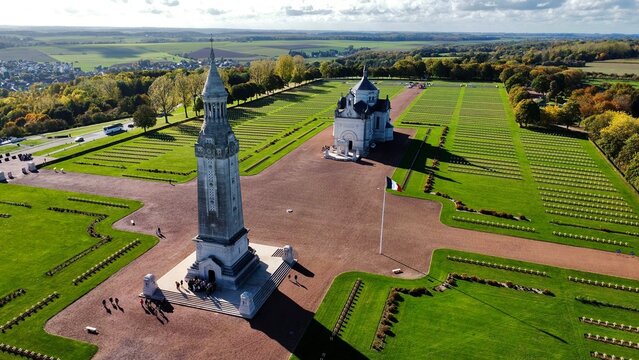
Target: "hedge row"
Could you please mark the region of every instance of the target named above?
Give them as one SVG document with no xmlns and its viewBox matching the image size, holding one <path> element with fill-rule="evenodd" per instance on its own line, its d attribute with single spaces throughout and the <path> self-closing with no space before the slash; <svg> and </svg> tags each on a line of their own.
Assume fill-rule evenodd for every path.
<svg viewBox="0 0 639 360">
<path fill-rule="evenodd" d="M 598 319 L 596 320 L 583 316 L 579 318 L 581 322 L 588 324 L 610 328 L 623 331 L 630 332 L 639 333 L 639 326 L 634 326 L 622 324 L 617 324 L 616 322 L 602 321 Z"/>
<path fill-rule="evenodd" d="M 68 197 L 67 200 L 71 201 L 87 203 L 101 205 L 112 207 L 121 208 L 128 208 L 130 207 L 126 204 L 109 202 L 91 199 L 75 197 Z"/>
<path fill-rule="evenodd" d="M 108 238 L 100 240 L 99 242 L 93 245 L 68 259 L 52 268 L 44 274 L 48 276 L 52 276 L 61 271 L 65 268 L 69 266 L 83 257 L 94 251 L 112 240 L 109 236 Z"/>
<path fill-rule="evenodd" d="M 621 346 L 633 349 L 639 349 L 639 344 L 631 341 L 620 339 L 613 338 L 609 338 L 606 336 L 602 336 L 595 334 L 588 333 L 583 335 L 587 339 L 592 340 L 614 345 Z"/>
<path fill-rule="evenodd" d="M 2 307 L 14 299 L 26 293 L 26 289 L 20 288 L 0 298 L 0 307 Z"/>
<path fill-rule="evenodd" d="M 14 206 L 18 206 L 28 208 L 32 208 L 32 206 L 31 205 L 27 203 L 17 202 L 6 201 L 0 200 L 0 204 L 10 205 Z"/>
<path fill-rule="evenodd" d="M 604 307 L 608 307 L 612 308 L 625 310 L 635 312 L 639 312 L 639 308 L 631 306 L 619 304 L 611 303 L 605 301 L 601 301 L 593 298 L 582 296 L 578 296 L 574 298 L 581 303 Z"/>
<path fill-rule="evenodd" d="M 384 306 L 375 337 L 371 346 L 375 351 L 381 351 L 384 347 L 386 336 L 392 333 L 391 327 L 398 321 L 395 315 L 398 311 L 398 303 L 401 299 L 401 294 L 393 287 L 390 291 Z"/>
<path fill-rule="evenodd" d="M 183 172 L 173 171 L 161 169 L 149 169 L 137 168 L 136 171 L 147 172 L 153 173 L 168 174 L 186 176 L 196 172 L 198 170 L 191 170 L 187 172 Z"/>
<path fill-rule="evenodd" d="M 178 182 L 174 179 L 168 179 L 155 177 L 147 176 L 136 175 L 128 174 L 122 174 L 123 177 L 126 177 L 140 179 L 157 181 L 170 182 Z"/>
<path fill-rule="evenodd" d="M 348 314 L 351 310 L 354 304 L 354 301 L 360 290 L 362 285 L 361 279 L 357 279 L 355 282 L 347 300 L 333 328 L 331 335 L 332 338 L 338 335 L 345 321 Z"/>
<path fill-rule="evenodd" d="M 539 289 L 522 285 L 516 284 L 509 281 L 505 282 L 501 282 L 496 280 L 486 279 L 482 278 L 472 275 L 454 273 L 450 273 L 448 278 L 452 278 L 456 280 L 463 280 L 498 287 L 502 287 L 515 290 L 550 296 L 555 296 L 549 289 Z M 454 286 L 456 284 L 447 280 L 448 283 Z"/>
<path fill-rule="evenodd" d="M 101 167 L 115 168 L 120 169 L 126 169 L 128 168 L 122 165 L 109 165 L 97 163 L 92 163 L 79 161 L 75 161 L 72 163 L 80 165 L 96 166 Z"/>
<path fill-rule="evenodd" d="M 628 242 L 625 242 L 607 239 L 586 236 L 577 234 L 565 233 L 553 231 L 553 235 L 563 237 L 595 242 L 623 246 L 627 247 L 629 246 Z"/>
<path fill-rule="evenodd" d="M 6 344 L 0 342 L 0 351 L 34 360 L 62 360 L 59 358 L 43 354 L 33 351 L 26 349 L 24 349 Z"/>
<path fill-rule="evenodd" d="M 635 222 L 626 220 L 613 219 L 587 215 L 575 213 L 561 211 L 551 210 L 545 210 L 545 212 L 551 214 L 577 218 L 596 221 L 612 223 L 623 225 L 639 226 L 639 222 Z"/>
<path fill-rule="evenodd" d="M 4 325 L 0 326 L 0 330 L 1 330 L 3 334 L 6 330 L 9 330 L 20 322 L 31 316 L 54 300 L 60 297 L 58 293 L 54 291 L 53 293 L 44 298 L 16 317 L 6 322 Z"/>
<path fill-rule="evenodd" d="M 536 229 L 532 227 L 528 227 L 517 225 L 510 224 L 500 223 L 478 219 L 469 218 L 454 216 L 453 215 L 452 219 L 458 221 L 472 223 L 476 224 L 496 227 L 508 229 L 524 231 L 529 232 L 536 232 Z"/>
<path fill-rule="evenodd" d="M 577 282 L 595 286 L 605 287 L 613 289 L 632 292 L 639 293 L 639 287 L 634 288 L 630 286 L 615 284 L 617 283 L 613 283 L 588 279 L 568 276 L 569 281 Z"/>
<path fill-rule="evenodd" d="M 136 239 L 111 255 L 104 260 L 95 265 L 71 281 L 75 285 L 77 285 L 102 269 L 116 260 L 121 256 L 133 248 L 141 243 L 139 239 Z"/>
<path fill-rule="evenodd" d="M 492 263 L 468 258 L 452 256 L 448 255 L 447 258 L 448 260 L 482 266 L 494 268 L 516 272 L 547 277 L 547 273 L 536 270 L 518 267 L 496 263 Z"/>
</svg>

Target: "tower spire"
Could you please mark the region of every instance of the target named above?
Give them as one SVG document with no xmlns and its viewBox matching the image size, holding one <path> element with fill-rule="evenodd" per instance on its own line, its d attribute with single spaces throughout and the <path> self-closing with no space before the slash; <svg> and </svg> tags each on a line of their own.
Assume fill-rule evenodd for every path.
<svg viewBox="0 0 639 360">
<path fill-rule="evenodd" d="M 211 64 L 214 64 L 215 56 L 213 46 L 213 36 L 211 32 L 210 37 L 210 58 Z"/>
</svg>

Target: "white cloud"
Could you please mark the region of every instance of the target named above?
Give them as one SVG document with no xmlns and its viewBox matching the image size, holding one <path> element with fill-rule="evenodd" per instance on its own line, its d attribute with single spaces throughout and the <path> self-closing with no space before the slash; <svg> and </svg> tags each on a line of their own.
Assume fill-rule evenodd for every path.
<svg viewBox="0 0 639 360">
<path fill-rule="evenodd" d="M 420 31 L 521 32 L 566 32 L 637 33 L 639 21 L 639 0 L 367 0 L 352 2 L 333 0 L 239 0 L 235 1 L 189 0 L 22 0 L 5 2 L 0 17 L 0 25 L 21 25 L 134 26 L 224 28 L 391 31 Z"/>
</svg>

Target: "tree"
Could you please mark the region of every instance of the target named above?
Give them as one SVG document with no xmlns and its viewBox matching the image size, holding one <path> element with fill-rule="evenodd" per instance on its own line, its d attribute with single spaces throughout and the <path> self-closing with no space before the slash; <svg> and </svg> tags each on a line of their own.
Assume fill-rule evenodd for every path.
<svg viewBox="0 0 639 360">
<path fill-rule="evenodd" d="M 538 124 L 540 121 L 540 111 L 538 105 L 533 101 L 529 99 L 525 99 L 520 102 L 515 108 L 515 115 L 516 119 L 520 126 L 526 127 L 530 124 Z"/>
<path fill-rule="evenodd" d="M 611 122 L 615 112 L 606 112 L 606 113 L 594 115 L 590 116 L 584 120 L 583 120 L 582 124 L 584 128 L 589 134 L 592 139 L 597 141 L 600 137 L 601 130 L 609 126 Z"/>
<path fill-rule="evenodd" d="M 559 124 L 564 125 L 568 128 L 576 123 L 579 123 L 581 119 L 580 115 L 581 115 L 578 104 L 572 101 L 568 101 L 562 106 L 559 119 Z"/>
<path fill-rule="evenodd" d="M 625 172 L 635 156 L 639 155 L 639 133 L 635 133 L 627 140 L 624 145 L 621 149 L 618 155 L 615 159 L 615 163 Z"/>
<path fill-rule="evenodd" d="M 202 92 L 206 79 L 205 80 L 206 73 L 200 73 L 196 72 L 189 75 L 190 90 L 193 95 L 194 106 L 194 110 L 197 116 L 199 116 L 199 111 L 203 110 L 203 105 L 198 109 L 197 104 L 198 94 Z"/>
<path fill-rule="evenodd" d="M 528 91 L 524 88 L 520 86 L 515 86 L 508 92 L 509 100 L 512 106 L 515 106 L 525 99 L 529 99 L 530 97 Z"/>
<path fill-rule="evenodd" d="M 196 116 L 199 116 L 199 112 L 203 110 L 204 109 L 202 97 L 198 97 L 195 99 L 194 110 L 196 112 Z"/>
<path fill-rule="evenodd" d="M 615 112 L 612 118 L 611 124 L 601 130 L 600 137 L 597 143 L 607 155 L 613 158 L 616 158 L 622 148 L 630 137 L 635 134 L 639 133 L 639 120 L 633 118 L 627 114 L 619 112 Z"/>
<path fill-rule="evenodd" d="M 176 104 L 173 88 L 174 86 L 172 79 L 165 75 L 160 77 L 159 77 L 153 82 L 149 88 L 148 94 L 152 104 L 156 110 L 160 112 L 164 117 L 167 124 L 168 124 L 168 114 Z"/>
<path fill-rule="evenodd" d="M 250 80 L 264 87 L 269 77 L 274 74 L 275 70 L 275 62 L 271 60 L 255 60 L 250 63 L 249 71 L 250 75 Z"/>
<path fill-rule="evenodd" d="M 145 133 L 147 130 L 147 128 L 155 126 L 157 122 L 156 113 L 154 109 L 150 106 L 146 105 L 140 105 L 133 115 L 133 121 L 135 126 L 143 128 Z"/>
<path fill-rule="evenodd" d="M 192 81 L 183 73 L 181 72 L 176 75 L 174 89 L 175 93 L 175 97 L 180 100 L 184 109 L 185 117 L 188 118 L 188 113 L 187 108 L 190 104 L 193 95 L 192 88 Z"/>
<path fill-rule="evenodd" d="M 319 68 L 321 74 L 323 78 L 329 78 L 330 76 L 330 63 L 327 61 L 322 61 Z"/>
<path fill-rule="evenodd" d="M 295 64 L 292 55 L 280 55 L 276 62 L 275 73 L 280 76 L 285 83 L 289 83 L 292 77 L 294 68 L 295 68 Z"/>
</svg>

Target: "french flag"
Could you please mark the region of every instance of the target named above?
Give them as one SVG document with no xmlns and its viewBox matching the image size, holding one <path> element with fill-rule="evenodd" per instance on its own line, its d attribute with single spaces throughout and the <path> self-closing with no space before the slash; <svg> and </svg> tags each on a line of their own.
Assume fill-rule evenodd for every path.
<svg viewBox="0 0 639 360">
<path fill-rule="evenodd" d="M 402 192 L 402 189 L 400 185 L 395 181 L 388 177 L 386 177 L 386 189 L 391 189 L 400 192 Z"/>
</svg>

